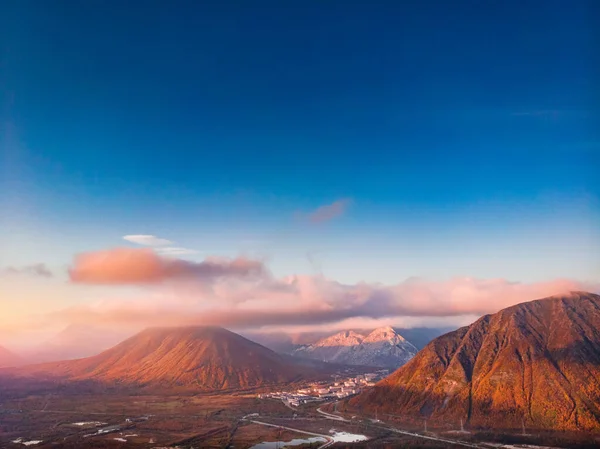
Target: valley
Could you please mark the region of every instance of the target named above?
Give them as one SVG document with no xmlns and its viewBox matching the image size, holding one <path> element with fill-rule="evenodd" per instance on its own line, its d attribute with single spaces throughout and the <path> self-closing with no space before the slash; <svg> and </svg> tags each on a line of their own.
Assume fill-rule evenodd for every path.
<svg viewBox="0 0 600 449">
<path fill-rule="evenodd" d="M 263 442 L 321 439 L 309 441 L 302 447 L 400 448 L 404 447 L 433 448 L 521 448 L 549 447 L 582 449 L 596 447 L 591 436 L 547 431 L 536 431 L 526 436 L 520 435 L 520 429 L 500 434 L 478 431 L 460 433 L 460 423 L 454 423 L 453 428 L 424 428 L 383 413 L 379 417 L 341 412 L 341 407 L 330 401 L 325 405 L 307 404 L 290 410 L 280 399 L 259 399 L 255 392 L 212 394 L 169 395 L 164 393 L 156 395 L 147 394 L 71 395 L 27 395 L 0 403 L 0 447 L 7 448 L 31 447 L 47 449 L 55 447 L 68 448 L 137 448 L 144 449 L 168 447 L 193 448 L 260 448 Z"/>
<path fill-rule="evenodd" d="M 600 75 L 600 0 L 232 1 L 0 0 L 0 449 L 600 449 Z"/>
<path fill-rule="evenodd" d="M 481 318 L 471 325 L 436 338 L 397 371 L 361 365 L 342 365 L 277 353 L 226 329 L 208 326 L 149 328 L 97 355 L 82 359 L 0 369 L 0 447 L 147 448 L 224 448 L 269 449 L 271 443 L 301 447 L 376 447 L 567 448 L 589 448 L 600 444 L 597 422 L 597 405 L 598 325 L 600 295 L 573 291 L 567 295 L 530 301 Z M 521 373 L 536 372 L 536 384 L 553 383 L 554 389 L 535 389 L 523 400 L 520 392 L 532 388 Z M 529 410 L 543 409 L 552 414 L 553 422 L 525 413 L 520 402 L 507 406 L 508 401 L 530 401 Z M 392 329 L 385 329 L 382 348 L 395 350 L 388 340 L 404 342 Z M 363 345 L 363 340 L 346 332 L 332 339 L 339 344 L 339 337 L 358 340 L 347 348 Z M 563 414 L 570 400 L 576 404 L 574 412 Z"/>
</svg>

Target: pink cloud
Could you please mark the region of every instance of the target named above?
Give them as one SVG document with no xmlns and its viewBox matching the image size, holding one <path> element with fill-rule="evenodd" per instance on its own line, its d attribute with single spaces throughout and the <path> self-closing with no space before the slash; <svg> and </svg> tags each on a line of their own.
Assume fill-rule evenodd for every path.
<svg viewBox="0 0 600 449">
<path fill-rule="evenodd" d="M 222 276 L 208 284 L 204 283 L 175 287 L 163 296 L 159 294 L 150 299 L 146 297 L 135 300 L 107 301 L 92 307 L 80 306 L 58 312 L 51 318 L 74 322 L 87 322 L 95 324 L 116 324 L 133 326 L 207 324 L 238 328 L 283 327 L 287 326 L 318 327 L 344 322 L 383 320 L 391 321 L 408 318 L 438 320 L 453 317 L 457 323 L 466 316 L 481 316 L 518 303 L 576 290 L 598 291 L 599 286 L 561 279 L 527 284 L 498 279 L 485 280 L 468 278 L 457 278 L 440 282 L 413 279 L 391 286 L 362 283 L 351 285 L 344 284 L 318 276 L 295 276 L 279 279 L 264 274 L 255 278 Z M 244 268 L 248 262 L 238 262 Z"/>
<path fill-rule="evenodd" d="M 228 259 L 208 259 L 201 262 L 192 262 L 179 259 L 160 256 L 151 249 L 145 248 L 138 249 L 124 248 L 118 248 L 109 250 L 85 253 L 76 257 L 74 265 L 69 271 L 71 281 L 75 283 L 94 284 L 154 284 L 169 280 L 183 279 L 212 280 L 222 277 L 237 278 L 263 274 L 265 267 L 261 262 L 244 258 Z"/>
<path fill-rule="evenodd" d="M 330 221 L 344 214 L 350 205 L 352 200 L 346 199 L 340 199 L 330 204 L 321 206 L 309 214 L 308 219 L 313 223 L 321 223 L 325 222 Z"/>
<path fill-rule="evenodd" d="M 274 328 L 338 328 L 343 324 L 359 327 L 360 323 L 395 323 L 407 320 L 458 323 L 522 302 L 577 290 L 600 291 L 600 285 L 562 279 L 531 283 L 512 282 L 504 279 L 478 279 L 463 277 L 440 281 L 413 278 L 393 285 L 365 283 L 347 284 L 318 275 L 299 275 L 277 278 L 272 275 L 262 262 L 241 257 L 232 259 L 211 257 L 199 262 L 166 257 L 149 248 L 135 249 L 119 248 L 82 254 L 75 258 L 70 274 L 72 283 L 111 285 L 138 285 L 139 289 L 94 290 L 103 294 L 101 302 L 88 297 L 83 304 L 47 314 L 40 313 L 27 322 L 15 323 L 15 330 L 29 329 L 39 331 L 50 325 L 77 323 L 135 328 L 158 325 L 209 324 L 241 329 Z"/>
</svg>

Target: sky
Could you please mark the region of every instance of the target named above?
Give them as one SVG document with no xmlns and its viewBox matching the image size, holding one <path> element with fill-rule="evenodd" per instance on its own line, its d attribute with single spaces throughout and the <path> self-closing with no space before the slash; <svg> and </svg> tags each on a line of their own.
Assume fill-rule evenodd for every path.
<svg viewBox="0 0 600 449">
<path fill-rule="evenodd" d="M 234 327 L 342 327 L 353 324 L 458 324 L 517 302 L 574 289 L 597 289 L 600 282 L 600 54 L 597 50 L 600 7 L 594 0 L 558 1 L 284 2 L 262 1 L 144 2 L 143 8 L 128 2 L 3 2 L 0 8 L 0 344 L 76 322 L 108 325 L 207 322 Z"/>
</svg>

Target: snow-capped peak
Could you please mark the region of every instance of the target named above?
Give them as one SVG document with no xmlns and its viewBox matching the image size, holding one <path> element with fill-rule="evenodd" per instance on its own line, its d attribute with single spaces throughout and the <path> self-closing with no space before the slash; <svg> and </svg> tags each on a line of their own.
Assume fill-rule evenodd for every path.
<svg viewBox="0 0 600 449">
<path fill-rule="evenodd" d="M 356 332 L 349 330 L 351 331 L 342 331 L 338 333 L 323 339 L 318 342 L 314 345 L 318 347 L 333 346 L 339 347 L 340 346 L 352 346 L 359 345 L 363 341 L 364 337 Z"/>
<path fill-rule="evenodd" d="M 354 331 L 342 331 L 321 340 L 314 344 L 300 348 L 295 351 L 296 355 L 332 362 L 356 365 L 390 367 L 395 369 L 405 363 L 416 354 L 417 350 L 411 343 L 407 341 L 390 326 L 386 326 L 374 330 L 366 337 Z"/>
<path fill-rule="evenodd" d="M 386 326 L 373 330 L 364 340 L 364 342 L 368 342 L 389 341 L 397 344 L 405 341 L 405 339 L 399 334 L 390 326 Z"/>
</svg>

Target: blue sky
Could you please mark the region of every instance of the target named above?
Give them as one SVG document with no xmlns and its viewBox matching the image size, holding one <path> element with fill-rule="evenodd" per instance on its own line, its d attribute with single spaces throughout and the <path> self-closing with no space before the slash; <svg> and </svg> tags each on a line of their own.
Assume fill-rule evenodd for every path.
<svg viewBox="0 0 600 449">
<path fill-rule="evenodd" d="M 344 282 L 399 282 L 411 276 L 504 278 L 528 282 L 560 277 L 597 281 L 600 265 L 600 187 L 597 179 L 600 161 L 597 30 L 592 22 L 599 5 L 591 1 L 460 2 L 145 2 L 143 7 L 112 2 L 15 2 L 2 4 L 2 151 L 0 161 L 0 265 L 18 266 L 43 262 L 59 273 L 81 252 L 126 245 L 123 234 L 154 234 L 200 252 L 192 260 L 211 254 L 234 256 L 241 251 L 265 257 L 276 275 L 320 272 Z M 313 224 L 302 218 L 319 207 L 343 199 L 351 200 L 345 212 L 327 223 Z"/>
</svg>

